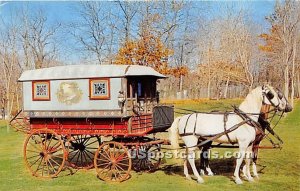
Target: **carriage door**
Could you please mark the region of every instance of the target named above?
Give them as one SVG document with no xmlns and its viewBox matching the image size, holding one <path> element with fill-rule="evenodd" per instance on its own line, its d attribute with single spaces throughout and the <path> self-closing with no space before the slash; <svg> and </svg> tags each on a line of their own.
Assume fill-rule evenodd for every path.
<svg viewBox="0 0 300 191">
<path fill-rule="evenodd" d="M 140 113 L 151 113 L 156 100 L 155 96 L 156 88 L 156 79 L 152 77 L 129 77 L 127 83 L 127 104 L 128 102 L 127 107 L 129 109 L 134 109 L 134 110 L 139 112 Z"/>
</svg>

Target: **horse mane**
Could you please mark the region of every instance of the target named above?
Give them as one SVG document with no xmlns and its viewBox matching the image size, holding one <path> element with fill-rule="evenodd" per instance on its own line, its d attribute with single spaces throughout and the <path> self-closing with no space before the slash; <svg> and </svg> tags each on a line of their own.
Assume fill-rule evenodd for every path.
<svg viewBox="0 0 300 191">
<path fill-rule="evenodd" d="M 241 111 L 246 111 L 250 113 L 259 113 L 262 105 L 262 88 L 263 87 L 259 86 L 254 89 L 250 91 L 250 92 L 246 97 L 244 101 L 240 104 L 239 109 L 243 110 Z"/>
</svg>

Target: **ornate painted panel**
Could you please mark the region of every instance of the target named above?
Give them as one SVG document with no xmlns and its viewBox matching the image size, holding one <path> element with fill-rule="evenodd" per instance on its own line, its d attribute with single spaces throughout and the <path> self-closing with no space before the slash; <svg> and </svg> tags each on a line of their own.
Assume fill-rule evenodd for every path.
<svg viewBox="0 0 300 191">
<path fill-rule="evenodd" d="M 35 101 L 50 101 L 50 81 L 33 81 L 32 84 L 32 100 Z"/>
<path fill-rule="evenodd" d="M 24 110 L 27 111 L 91 111 L 114 110 L 122 110 L 118 103 L 118 97 L 119 93 L 122 89 L 121 84 L 121 78 L 108 78 L 109 80 L 104 82 L 100 81 L 95 81 L 88 79 L 62 80 L 54 80 L 48 81 L 48 85 L 43 81 L 37 81 L 40 82 L 36 85 L 31 85 L 34 83 L 31 81 L 23 82 Z M 90 85 L 92 81 L 96 85 L 94 90 L 95 92 L 93 97 L 98 99 L 90 99 Z M 36 94 L 35 98 L 41 97 L 49 101 L 34 101 L 32 94 Z M 39 85 L 39 89 L 33 89 Z M 48 97 L 44 96 L 48 94 Z M 36 92 L 39 90 L 40 93 Z"/>
</svg>

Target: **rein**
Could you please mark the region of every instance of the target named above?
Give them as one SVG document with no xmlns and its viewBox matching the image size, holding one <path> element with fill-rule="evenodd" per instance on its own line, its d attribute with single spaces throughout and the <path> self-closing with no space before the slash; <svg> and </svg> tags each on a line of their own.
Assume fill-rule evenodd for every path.
<svg viewBox="0 0 300 191">
<path fill-rule="evenodd" d="M 197 110 L 193 110 L 182 108 L 173 108 L 177 110 L 188 111 L 186 112 L 175 111 L 175 113 L 182 114 L 191 114 L 195 113 L 208 114 L 217 114 L 215 115 L 222 114 L 235 114 L 235 112 L 233 111 L 215 111 L 205 112 Z M 262 113 L 248 113 L 242 112 L 249 115 L 256 115 L 258 116 Z M 272 110 L 271 110 L 265 113 L 270 113 L 276 110 L 274 109 Z M 232 105 L 230 105 L 234 108 L 238 106 Z"/>
<path fill-rule="evenodd" d="M 280 116 L 276 123 L 273 127 L 273 128 L 269 125 L 266 126 L 266 130 L 269 132 L 267 134 L 265 133 L 263 138 L 268 137 L 269 134 L 272 134 L 282 145 L 283 143 L 283 142 L 281 138 L 276 134 L 274 130 L 277 126 L 282 118 L 284 114 L 284 112 L 280 112 L 282 113 L 278 116 Z M 269 123 L 270 125 L 271 123 L 274 118 L 274 117 L 277 113 L 276 109 L 275 112 L 272 117 Z M 271 142 L 275 148 L 276 147 L 280 144 L 275 144 L 274 142 L 274 144 Z"/>
</svg>

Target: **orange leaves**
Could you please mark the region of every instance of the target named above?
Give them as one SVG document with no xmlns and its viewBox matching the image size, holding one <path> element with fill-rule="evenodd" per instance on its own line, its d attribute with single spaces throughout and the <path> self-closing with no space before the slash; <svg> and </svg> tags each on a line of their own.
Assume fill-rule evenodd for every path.
<svg viewBox="0 0 300 191">
<path fill-rule="evenodd" d="M 115 64 L 121 64 L 126 65 L 124 64 L 132 65 L 136 64 L 135 61 L 136 57 L 136 53 L 137 49 L 138 48 L 136 43 L 132 41 L 127 41 L 124 45 L 124 46 L 120 48 L 115 60 Z"/>
<path fill-rule="evenodd" d="M 141 65 L 149 66 L 162 73 L 167 75 L 168 67 L 168 57 L 173 54 L 173 51 L 165 47 L 159 38 L 149 34 L 142 36 L 138 41 L 128 41 L 120 48 L 115 60 L 115 64 Z"/>
<path fill-rule="evenodd" d="M 264 52 L 272 52 L 273 51 L 272 46 L 268 45 L 260 45 L 258 46 L 259 50 L 260 50 Z"/>
<path fill-rule="evenodd" d="M 187 67 L 185 66 L 180 66 L 178 67 L 172 68 L 169 70 L 169 74 L 170 74 L 176 77 L 180 77 L 181 75 L 183 76 L 187 75 L 189 71 Z"/>
<path fill-rule="evenodd" d="M 281 46 L 281 43 L 278 32 L 279 32 L 281 26 L 275 25 L 270 29 L 270 34 L 268 34 L 264 33 L 258 36 L 265 41 L 265 45 L 258 45 L 259 50 L 263 51 L 264 52 L 273 52 L 275 51 L 277 46 Z"/>
</svg>

